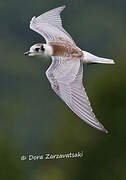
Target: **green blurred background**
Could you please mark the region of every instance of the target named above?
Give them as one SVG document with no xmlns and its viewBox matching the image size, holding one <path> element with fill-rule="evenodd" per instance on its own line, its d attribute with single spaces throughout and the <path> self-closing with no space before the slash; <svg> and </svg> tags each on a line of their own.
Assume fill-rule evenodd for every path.
<svg viewBox="0 0 126 180">
<path fill-rule="evenodd" d="M 24 180 L 75 180 L 90 179 L 125 180 L 126 178 L 126 97 L 126 17 L 126 0 L 64 0 L 60 1 L 56 0 L 24 0 L 20 1 L 16 0 L 0 0 L 0 84 L 0 179 L 5 180 L 13 179 Z M 63 22 L 65 28 L 72 36 L 79 47 L 97 55 L 114 59 L 116 63 L 115 65 L 84 65 L 84 81 L 85 87 L 95 113 L 97 117 L 104 125 L 108 129 L 109 133 L 105 134 L 89 126 L 77 117 L 55 94 L 52 90 L 44 73 L 52 61 L 48 59 L 24 57 L 23 53 L 28 50 L 30 46 L 37 43 L 45 40 L 38 34 L 29 29 L 29 21 L 34 15 L 38 15 L 50 9 L 66 4 L 67 7 L 62 14 Z M 31 154 L 38 155 L 49 153 L 55 154 L 60 153 L 76 152 L 84 150 L 84 157 L 76 159 L 47 160 L 29 161 L 20 161 L 21 155 L 27 155 Z"/>
</svg>

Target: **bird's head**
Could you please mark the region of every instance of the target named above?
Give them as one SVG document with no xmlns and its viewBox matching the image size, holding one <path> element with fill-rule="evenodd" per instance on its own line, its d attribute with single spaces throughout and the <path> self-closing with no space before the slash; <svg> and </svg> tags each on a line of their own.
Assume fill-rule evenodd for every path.
<svg viewBox="0 0 126 180">
<path fill-rule="evenodd" d="M 43 44 L 39 43 L 41 44 L 36 44 L 30 47 L 30 50 L 24 53 L 24 55 L 33 56 L 51 56 L 53 54 L 52 51 L 52 47 L 51 46 L 46 44 Z"/>
</svg>

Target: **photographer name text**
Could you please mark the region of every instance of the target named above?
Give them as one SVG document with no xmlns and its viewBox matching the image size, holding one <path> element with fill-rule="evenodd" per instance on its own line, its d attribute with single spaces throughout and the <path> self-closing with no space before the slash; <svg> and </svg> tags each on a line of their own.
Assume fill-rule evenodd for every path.
<svg viewBox="0 0 126 180">
<path fill-rule="evenodd" d="M 26 155 L 22 155 L 20 158 L 22 161 L 27 160 L 31 161 L 34 160 L 32 161 L 39 160 L 47 160 L 62 159 L 68 159 L 72 158 L 70 159 L 77 158 L 82 158 L 84 156 L 84 152 L 82 151 L 78 152 L 72 152 L 61 154 L 55 154 L 47 153 L 39 155 L 33 154 Z"/>
</svg>

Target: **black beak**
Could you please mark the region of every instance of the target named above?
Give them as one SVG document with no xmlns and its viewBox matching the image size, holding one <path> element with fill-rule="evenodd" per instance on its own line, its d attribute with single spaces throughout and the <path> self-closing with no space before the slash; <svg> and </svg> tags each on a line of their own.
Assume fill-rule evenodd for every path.
<svg viewBox="0 0 126 180">
<path fill-rule="evenodd" d="M 24 55 L 29 55 L 30 54 L 29 50 L 28 52 L 25 52 Z"/>
</svg>

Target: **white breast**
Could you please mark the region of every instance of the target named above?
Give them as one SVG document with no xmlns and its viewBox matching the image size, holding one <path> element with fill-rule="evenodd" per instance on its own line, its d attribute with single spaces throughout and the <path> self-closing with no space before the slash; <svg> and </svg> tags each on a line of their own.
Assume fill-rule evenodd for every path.
<svg viewBox="0 0 126 180">
<path fill-rule="evenodd" d="M 44 54 L 46 55 L 44 56 L 52 56 L 53 54 L 53 49 L 50 45 L 46 44 L 43 44 L 43 46 L 45 50 Z"/>
</svg>

